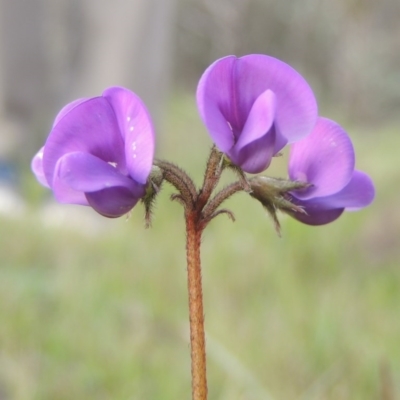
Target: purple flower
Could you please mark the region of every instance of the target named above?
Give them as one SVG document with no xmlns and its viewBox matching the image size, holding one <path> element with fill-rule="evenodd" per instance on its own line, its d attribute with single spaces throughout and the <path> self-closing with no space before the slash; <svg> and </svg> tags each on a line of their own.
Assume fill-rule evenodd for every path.
<svg viewBox="0 0 400 400">
<path fill-rule="evenodd" d="M 118 217 L 128 212 L 145 193 L 146 182 L 152 166 L 155 140 L 153 127 L 147 110 L 141 100 L 129 90 L 119 87 L 111 87 L 104 91 L 102 96 L 77 100 L 64 107 L 57 116 L 52 129 L 44 146 L 32 160 L 32 169 L 40 183 L 52 189 L 58 202 L 92 206 L 98 213 L 108 217 Z"/>
<path fill-rule="evenodd" d="M 374 186 L 369 176 L 362 172 L 355 170 L 355 156 L 352 143 L 346 132 L 335 122 L 324 118 L 319 118 L 313 132 L 304 139 L 294 144 L 291 149 L 289 159 L 289 176 L 291 180 L 303 181 L 311 184 L 309 188 L 291 192 L 293 204 L 304 207 L 306 214 L 297 212 L 290 215 L 304 223 L 311 225 L 320 225 L 335 221 L 345 210 L 355 211 L 368 205 L 373 201 L 375 193 Z"/>
<path fill-rule="evenodd" d="M 201 117 L 218 149 L 229 157 L 233 163 L 250 173 L 259 173 L 268 167 L 273 156 L 279 152 L 286 144 L 294 142 L 304 137 L 312 131 L 317 118 L 317 104 L 311 88 L 300 74 L 283 62 L 267 55 L 249 55 L 239 58 L 230 56 L 217 60 L 203 74 L 198 85 L 197 94 L 197 103 Z"/>
</svg>

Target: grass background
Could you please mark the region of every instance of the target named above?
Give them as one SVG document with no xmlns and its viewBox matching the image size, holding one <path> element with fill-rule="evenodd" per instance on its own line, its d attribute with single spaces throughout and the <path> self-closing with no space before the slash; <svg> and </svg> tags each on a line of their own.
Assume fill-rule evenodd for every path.
<svg viewBox="0 0 400 400">
<path fill-rule="evenodd" d="M 398 153 L 400 137 L 394 128 L 362 130 L 347 126 L 356 148 L 358 168 L 367 171 L 376 182 L 377 198 L 373 205 L 359 213 L 347 213 L 334 223 L 323 227 L 308 227 L 282 215 L 282 238 L 278 238 L 260 204 L 242 193 L 226 202 L 238 219 L 234 224 L 222 216 L 211 223 L 204 234 L 202 252 L 208 358 L 209 400 L 290 400 L 395 399 L 400 393 L 400 248 L 399 244 L 400 212 Z M 28 204 L 25 212 L 0 216 L 0 400 L 133 399 L 190 399 L 190 382 L 184 224 L 180 206 L 167 200 L 173 189 L 166 186 L 158 199 L 152 229 L 144 230 L 142 207 L 136 207 L 128 219 L 107 220 L 88 208 L 54 204 L 29 174 L 22 189 Z M 197 116 L 192 97 L 178 96 L 171 104 L 166 123 L 158 135 L 158 155 L 183 166 L 200 184 L 205 161 L 211 143 Z M 268 175 L 285 176 L 286 157 L 275 159 Z"/>
</svg>

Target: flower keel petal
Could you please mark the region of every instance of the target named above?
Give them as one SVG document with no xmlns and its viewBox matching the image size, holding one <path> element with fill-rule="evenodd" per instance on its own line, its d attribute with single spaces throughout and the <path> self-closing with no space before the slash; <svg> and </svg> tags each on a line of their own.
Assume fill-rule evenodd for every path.
<svg viewBox="0 0 400 400">
<path fill-rule="evenodd" d="M 114 188 L 109 188 L 96 192 L 86 193 L 86 197 L 89 204 L 94 209 L 100 214 L 106 217 L 113 218 L 119 217 L 127 213 L 135 206 L 139 199 L 139 197 L 133 197 L 131 191 L 124 187 L 112 187 Z"/>
</svg>

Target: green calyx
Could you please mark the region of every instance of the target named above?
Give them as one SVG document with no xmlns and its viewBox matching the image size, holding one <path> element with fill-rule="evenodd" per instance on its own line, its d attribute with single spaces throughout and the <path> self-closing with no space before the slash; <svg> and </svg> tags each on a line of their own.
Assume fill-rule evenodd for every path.
<svg viewBox="0 0 400 400">
<path fill-rule="evenodd" d="M 280 224 L 277 215 L 278 210 L 285 212 L 291 213 L 295 212 L 306 213 L 303 208 L 292 203 L 292 197 L 290 194 L 291 191 L 300 190 L 310 187 L 309 183 L 297 181 L 292 181 L 284 179 L 261 176 L 257 176 L 250 179 L 249 183 L 252 190 L 250 194 L 253 198 L 257 199 L 267 211 L 271 217 L 274 223 L 276 231 L 280 236 Z"/>
</svg>

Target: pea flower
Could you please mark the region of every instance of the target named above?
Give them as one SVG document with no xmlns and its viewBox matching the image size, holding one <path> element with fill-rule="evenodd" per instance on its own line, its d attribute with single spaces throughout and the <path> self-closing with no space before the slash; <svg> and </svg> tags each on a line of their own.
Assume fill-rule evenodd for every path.
<svg viewBox="0 0 400 400">
<path fill-rule="evenodd" d="M 259 173 L 268 167 L 272 159 L 286 144 L 295 142 L 309 134 L 315 125 L 317 117 L 317 104 L 311 88 L 301 75 L 285 63 L 275 58 L 265 55 L 254 54 L 241 57 L 229 56 L 218 60 L 208 67 L 200 79 L 197 90 L 197 103 L 200 115 L 212 139 L 220 151 L 226 154 L 232 162 L 246 172 Z"/>
<path fill-rule="evenodd" d="M 291 148 L 289 159 L 289 176 L 291 180 L 307 182 L 311 185 L 305 189 L 298 190 L 291 192 L 292 200 L 294 204 L 303 208 L 306 213 L 290 213 L 293 217 L 302 222 L 311 225 L 321 225 L 334 221 L 345 211 L 355 211 L 367 206 L 373 201 L 375 194 L 374 186 L 368 175 L 355 169 L 355 156 L 352 143 L 346 132 L 336 122 L 323 118 L 319 118 L 313 132 L 304 139 L 294 144 Z"/>
<path fill-rule="evenodd" d="M 119 217 L 132 209 L 145 192 L 146 182 L 152 166 L 155 142 L 154 130 L 147 110 L 143 103 L 133 92 L 121 87 L 109 87 L 98 97 L 79 99 L 65 106 L 57 116 L 44 146 L 35 156 L 32 161 L 32 169 L 39 182 L 53 190 L 55 197 L 59 202 L 91 206 L 96 211 L 106 217 Z"/>
</svg>

